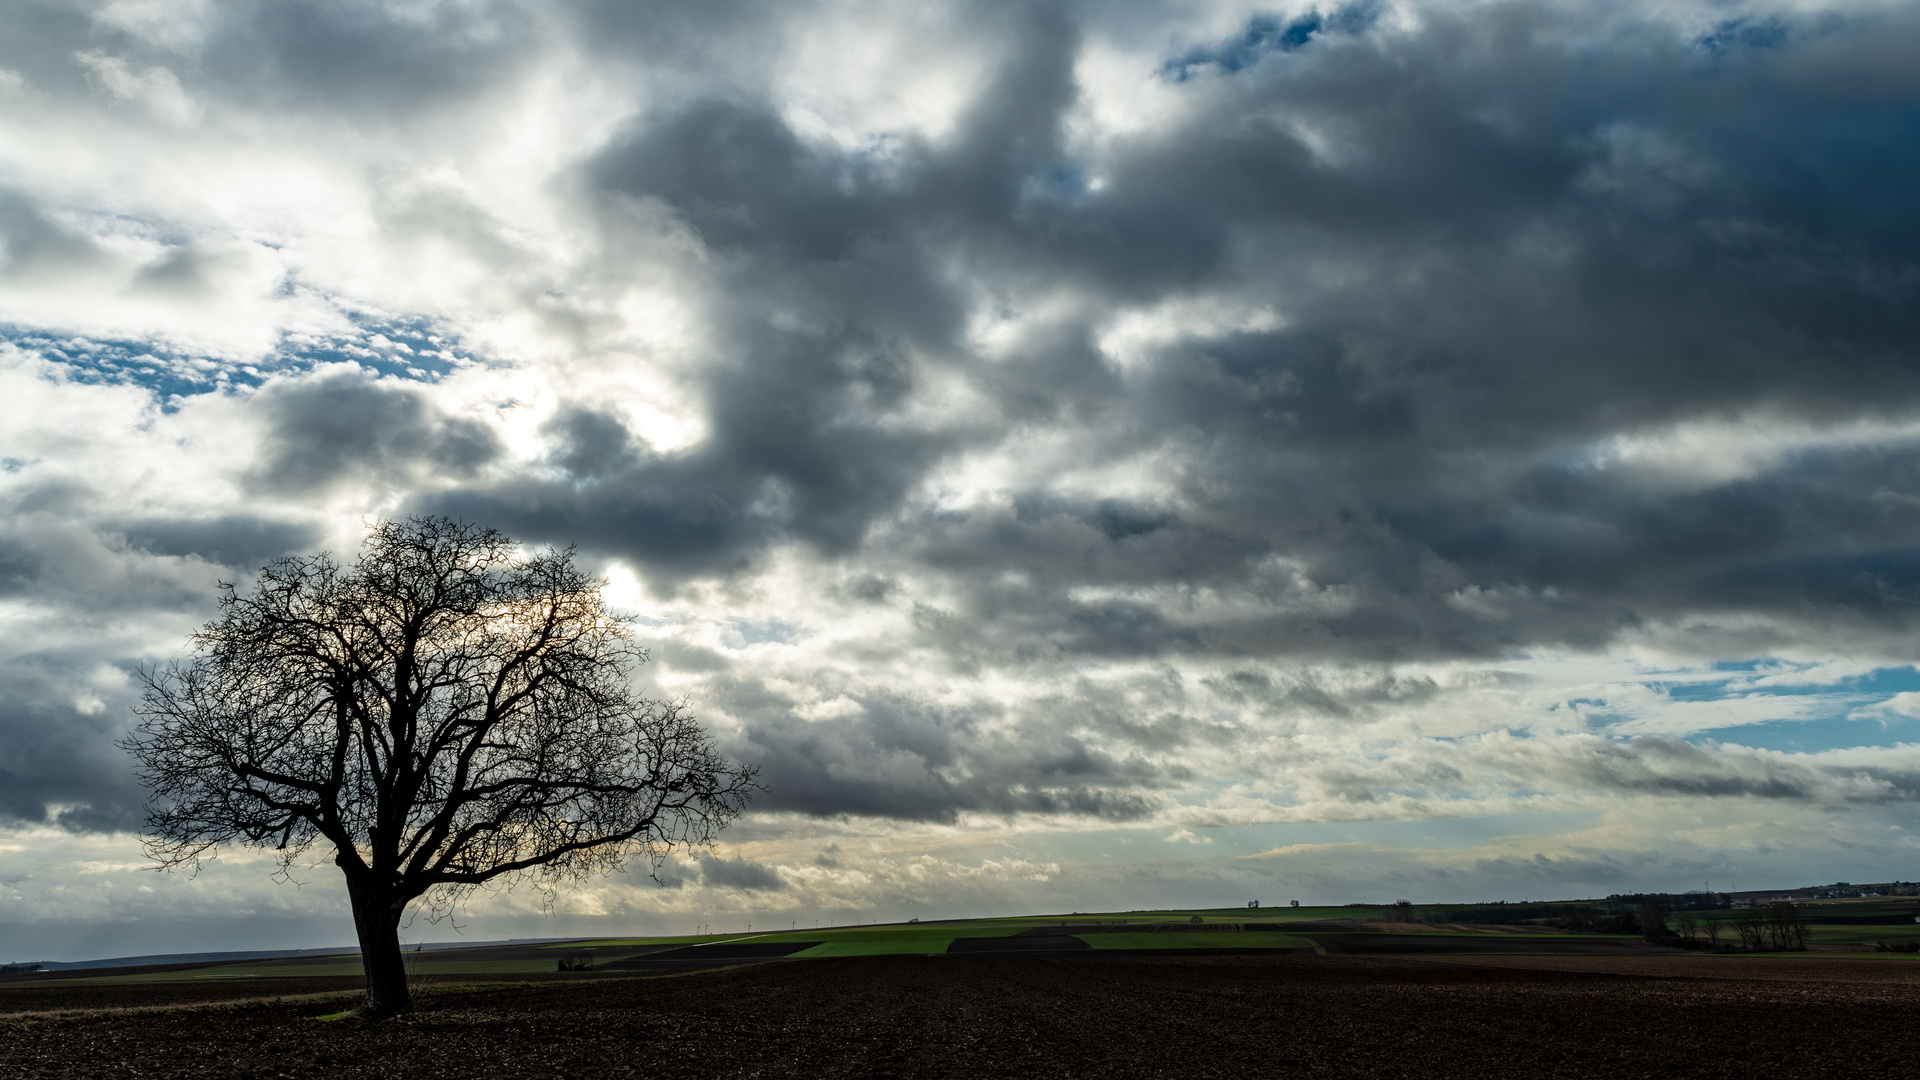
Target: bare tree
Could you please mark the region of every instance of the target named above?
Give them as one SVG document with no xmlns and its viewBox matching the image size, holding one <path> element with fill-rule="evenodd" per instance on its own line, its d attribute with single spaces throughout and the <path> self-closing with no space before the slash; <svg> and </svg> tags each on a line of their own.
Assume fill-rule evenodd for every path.
<svg viewBox="0 0 1920 1080">
<path fill-rule="evenodd" d="M 1640 928 L 1643 940 L 1652 943 L 1658 943 L 1665 939 L 1670 933 L 1666 924 L 1667 909 L 1660 904 L 1648 903 L 1639 906 L 1636 910 L 1636 920 Z"/>
<path fill-rule="evenodd" d="M 1797 906 L 1788 901 L 1778 901 L 1769 904 L 1766 911 L 1768 933 L 1775 949 L 1783 951 L 1803 951 L 1810 935 L 1809 928 Z"/>
<path fill-rule="evenodd" d="M 1709 949 L 1717 949 L 1717 943 L 1718 937 L 1724 925 L 1724 917 L 1718 911 L 1709 911 L 1701 917 L 1701 926 L 1707 938 Z"/>
<path fill-rule="evenodd" d="M 1683 910 L 1675 913 L 1674 920 L 1677 929 L 1683 938 L 1692 939 L 1699 924 L 1698 917 L 1690 910 Z"/>
<path fill-rule="evenodd" d="M 345 567 L 326 554 L 283 559 L 264 568 L 250 593 L 222 584 L 219 617 L 194 634 L 191 658 L 146 673 L 140 724 L 126 743 L 150 792 L 148 853 L 164 867 L 195 866 L 224 843 L 274 848 L 289 869 L 316 843 L 328 846 L 345 877 L 368 982 L 363 1014 L 380 1018 L 411 1009 L 398 932 L 407 905 L 423 898 L 431 917 L 446 913 L 469 891 L 509 875 L 529 876 L 548 888 L 646 856 L 654 869 L 676 847 L 707 845 L 745 808 L 755 771 L 726 762 L 681 702 L 646 701 L 630 689 L 629 668 L 649 658 L 601 599 L 601 582 L 576 569 L 570 551 L 526 555 L 496 531 L 442 518 L 411 518 L 376 525 L 360 555 Z"/>
</svg>

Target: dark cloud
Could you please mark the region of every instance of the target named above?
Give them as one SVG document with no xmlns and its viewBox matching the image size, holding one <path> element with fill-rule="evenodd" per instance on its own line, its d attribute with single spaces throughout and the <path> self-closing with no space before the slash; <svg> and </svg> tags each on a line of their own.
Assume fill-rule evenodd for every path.
<svg viewBox="0 0 1920 1080">
<path fill-rule="evenodd" d="M 1592 752 L 1573 758 L 1572 770 L 1596 788 L 1658 795 L 1720 798 L 1739 797 L 1800 802 L 1836 807 L 1850 803 L 1910 803 L 1920 796 L 1920 774 L 1903 767 L 1821 765 L 1737 746 L 1715 744 L 1699 745 L 1675 738 L 1643 737 L 1621 742 L 1599 742 L 1581 748 Z"/>
<path fill-rule="evenodd" d="M 105 255 L 91 237 L 67 227 L 49 215 L 34 199 L 0 188 L 0 276 L 16 280 L 40 280 L 94 267 L 105 261 Z"/>
<path fill-rule="evenodd" d="M 1428 506 L 1407 515 L 1400 525 L 1425 537 L 1433 550 L 1477 578 L 1498 572 L 1508 581 L 1536 589 L 1558 586 L 1591 595 L 1631 595 L 1649 615 L 1718 609 L 1825 609 L 1905 622 L 1910 617 L 1920 578 L 1914 577 L 1914 540 L 1920 533 L 1920 476 L 1914 469 L 1914 444 L 1903 438 L 1868 447 L 1802 452 L 1756 476 L 1677 493 L 1661 493 L 1599 469 L 1548 465 L 1517 478 L 1501 507 Z"/>
<path fill-rule="evenodd" d="M 711 858 L 700 861 L 701 874 L 705 883 L 713 886 L 759 892 L 783 890 L 785 884 L 776 872 L 760 864 L 743 858 L 730 860 L 718 858 Z"/>
<path fill-rule="evenodd" d="M 265 386 L 255 401 L 269 423 L 269 446 L 253 477 L 263 489 L 291 493 L 313 492 L 354 473 L 403 477 L 418 467 L 454 477 L 468 477 L 499 455 L 501 447 L 491 428 L 475 420 L 442 415 L 420 388 L 391 380 L 378 380 L 352 366 L 307 378 L 278 381 Z"/>
<path fill-rule="evenodd" d="M 206 565 L 160 556 L 130 544 L 111 528 L 90 526 L 44 509 L 24 510 L 13 504 L 0 514 L 0 598 L 11 606 L 6 662 L 0 665 L 0 820 L 53 821 L 74 829 L 132 828 L 140 822 L 142 795 L 131 776 L 130 761 L 113 743 L 131 723 L 136 694 L 129 672 L 150 653 L 127 632 L 130 625 L 191 626 L 186 619 L 209 599 L 217 572 Z M 173 538 L 200 554 L 276 550 L 272 528 L 244 520 L 184 526 Z"/>
<path fill-rule="evenodd" d="M 594 480 L 604 476 L 629 470 L 636 462 L 636 448 L 629 432 L 620 419 L 605 412 L 579 406 L 561 408 L 543 427 L 543 432 L 554 447 L 553 462 L 577 480 Z"/>
<path fill-rule="evenodd" d="M 692 6 L 668 0 L 582 0 L 563 9 L 563 17 L 570 19 L 580 44 L 612 63 L 626 65 L 638 60 L 688 73 L 707 72 L 754 55 L 777 39 L 783 17 L 796 9 L 766 0 L 717 0 Z"/>
<path fill-rule="evenodd" d="M 143 560 L 116 536 L 44 510 L 26 510 L 0 505 L 11 512 L 0 529 L 0 595 L 26 600 L 77 625 L 96 625 L 122 616 L 145 612 L 190 610 L 197 599 L 193 591 L 212 582 L 212 576 L 167 560 Z"/>
<path fill-rule="evenodd" d="M 21 74 L 40 87 L 55 87 L 71 92 L 85 92 L 85 83 L 81 71 L 72 61 L 73 53 L 92 44 L 92 19 L 76 5 L 42 0 L 28 0 L 0 8 L 0 66 Z"/>
<path fill-rule="evenodd" d="M 832 555 L 855 550 L 875 520 L 894 511 L 934 465 L 971 440 L 970 430 L 901 423 L 928 358 L 953 357 L 965 325 L 966 300 L 949 279 L 938 237 L 1010 225 L 1030 163 L 1056 154 L 1060 114 L 1074 99 L 1070 62 L 1076 32 L 1056 14 L 1001 18 L 1019 32 L 1017 47 L 971 115 L 965 139 L 950 151 L 911 147 L 907 175 L 800 139 L 771 103 L 709 98 L 631 124 L 585 166 L 584 181 L 608 209 L 609 228 L 617 228 L 619 207 L 636 200 L 666 207 L 724 261 L 728 279 L 702 388 L 712 435 L 694 451 L 634 463 L 624 476 L 602 476 L 589 497 L 574 487 L 526 482 L 442 498 L 433 508 L 504 521 L 529 536 L 576 538 L 671 573 L 728 571 L 747 564 L 768 545 L 796 538 Z M 1003 383 L 994 393 L 1043 418 L 1078 396 L 1075 380 L 1101 371 L 1097 358 L 1084 348 Z M 808 313 L 798 327 L 778 313 L 797 309 Z"/>
<path fill-rule="evenodd" d="M 1376 31 L 1360 10 L 1251 27 L 1236 41 L 1167 63 L 1195 107 L 1183 122 L 1134 135 L 1083 161 L 1061 131 L 1079 92 L 1061 77 L 1079 39 L 1074 25 L 1038 17 L 1005 45 L 1000 73 L 943 145 L 910 144 L 883 164 L 802 137 L 768 106 L 717 98 L 637 120 L 586 169 L 593 188 L 667 207 L 727 266 L 726 327 L 742 358 L 707 382 L 715 447 L 754 446 L 730 459 L 733 492 L 762 491 L 789 461 L 820 461 L 773 516 L 743 493 L 702 508 L 709 565 L 795 538 L 838 556 L 862 550 L 862 525 L 890 518 L 885 554 L 952 587 L 949 600 L 920 608 L 920 643 L 936 653 L 1015 668 L 1042 659 L 1184 657 L 1360 661 L 1500 655 L 1537 646 L 1601 647 L 1621 631 L 1712 612 L 1907 625 L 1920 579 L 1907 443 L 1766 455 L 1727 479 L 1694 479 L 1678 457 L 1643 468 L 1605 455 L 1610 440 L 1758 414 L 1784 425 L 1899 417 L 1920 401 L 1920 214 L 1899 178 L 1912 173 L 1911 109 L 1920 81 L 1889 63 L 1885 38 L 1920 41 L 1920 22 L 1904 11 L 1704 44 L 1658 26 L 1586 22 L 1516 5 L 1460 17 L 1424 11 L 1418 30 Z M 1028 725 L 1005 756 L 969 737 L 970 718 L 865 698 L 857 718 L 802 721 L 730 698 L 783 809 L 946 819 L 959 812 L 1145 814 L 1164 773 L 1129 768 L 1056 726 Z M 887 415 L 893 399 L 873 387 L 825 412 L 807 404 L 849 385 L 752 296 L 795 298 L 814 320 L 904 344 L 898 386 L 970 352 L 957 312 L 977 290 L 1081 290 L 1095 313 L 1029 337 L 1001 362 L 963 361 L 956 370 L 999 411 L 975 429 L 890 435 L 888 483 L 858 465 L 879 447 L 843 434 Z M 1086 463 L 1160 454 L 1179 465 L 1147 499 L 1016 489 L 1006 504 L 933 512 L 901 501 L 936 464 L 1039 428 L 1072 434 Z M 1123 377 L 1094 342 L 1112 312 L 1198 295 L 1273 307 L 1280 327 L 1216 330 L 1163 346 Z M 1220 687 L 1274 715 L 1368 716 L 1368 695 L 1406 705 L 1432 684 L 1330 692 L 1298 674 L 1265 686 Z M 1813 788 L 1772 776 L 1723 777 L 1699 761 L 1635 783 L 1673 793 L 1798 798 Z M 1150 728 L 1123 711 L 1092 730 L 1160 747 L 1209 736 L 1189 721 Z M 1205 590 L 1248 601 L 1235 615 L 1193 619 L 1165 598 Z M 844 283 L 886 276 L 912 286 L 899 310 L 874 306 Z M 637 517 L 611 547 L 649 559 L 648 534 L 690 535 Z M 567 525 L 623 515 L 618 493 L 602 489 Z M 770 403 L 831 423 L 768 422 Z M 702 469 L 677 490 L 719 491 Z"/>
<path fill-rule="evenodd" d="M 1167 770 L 1139 758 L 1122 759 L 1096 748 L 1075 731 L 1071 703 L 1060 717 L 1044 714 L 1014 731 L 987 736 L 981 724 L 998 710 L 985 704 L 969 709 L 936 707 L 888 693 L 850 694 L 859 711 L 838 718 L 805 720 L 793 715 L 794 703 L 753 680 L 732 680 L 709 688 L 710 704 L 730 711 L 746 724 L 736 754 L 764 764 L 760 779 L 768 788 L 755 807 L 820 815 L 849 815 L 952 822 L 960 813 L 1069 815 L 1121 820 L 1143 818 L 1164 804 L 1151 790 L 1168 782 Z"/>
<path fill-rule="evenodd" d="M 309 525 L 238 515 L 200 519 L 160 518 L 122 523 L 119 528 L 129 545 L 155 554 L 196 557 L 226 566 L 252 570 L 282 556 L 311 548 L 319 538 L 316 530 Z"/>
<path fill-rule="evenodd" d="M 1366 811 L 1410 800 L 1434 807 L 1474 805 L 1492 788 L 1534 792 L 1673 799 L 1750 800 L 1833 810 L 1910 806 L 1920 795 L 1920 774 L 1903 754 L 1879 760 L 1825 760 L 1820 756 L 1765 751 L 1734 743 L 1656 735 L 1614 737 L 1585 732 L 1523 738 L 1495 733 L 1458 739 L 1405 741 L 1386 754 L 1369 758 L 1335 757 L 1300 767 L 1295 774 L 1311 800 Z"/>
<path fill-rule="evenodd" d="M 1343 719 L 1363 719 L 1383 705 L 1397 706 L 1418 704 L 1435 700 L 1440 689 L 1429 677 L 1396 675 L 1363 670 L 1349 672 L 1343 681 L 1312 670 L 1271 675 L 1260 670 L 1240 669 L 1205 681 L 1207 686 L 1223 700 L 1250 705 L 1275 715 L 1304 712 Z"/>
<path fill-rule="evenodd" d="M 1043 488 L 1012 492 L 1012 511 L 942 512 L 897 529 L 913 559 L 964 588 L 963 626 L 1026 627 L 1056 650 L 1107 655 L 1291 653 L 1373 660 L 1486 654 L 1539 644 L 1597 646 L 1622 629 L 1698 609 L 1792 611 L 1861 601 L 1767 568 L 1867 557 L 1894 596 L 1910 584 L 1893 553 L 1913 548 L 1920 524 L 1885 500 L 1915 493 L 1897 447 L 1875 454 L 1793 456 L 1740 479 L 1679 490 L 1578 460 L 1589 444 L 1677 423 L 1756 411 L 1812 423 L 1895 414 L 1916 404 L 1920 218 L 1903 181 L 1917 165 L 1909 111 L 1920 83 L 1888 61 L 1886 38 L 1920 40 L 1920 23 L 1906 11 L 1827 21 L 1760 38 L 1730 28 L 1706 45 L 1652 25 L 1600 25 L 1515 5 L 1464 18 L 1426 11 L 1417 31 L 1375 29 L 1373 7 L 1251 25 L 1235 43 L 1170 61 L 1198 106 L 1185 122 L 1116 142 L 1101 160 L 1076 160 L 1061 126 L 1079 93 L 1068 75 L 1080 30 L 1057 13 L 1008 21 L 1001 68 L 944 144 L 908 143 L 886 162 L 803 138 L 768 104 L 714 97 L 637 118 L 585 167 L 591 190 L 665 206 L 723 260 L 722 355 L 705 378 L 712 440 L 681 455 L 651 460 L 581 413 L 556 421 L 557 462 L 595 487 L 524 482 L 436 502 L 540 536 L 575 537 L 673 575 L 738 569 L 767 546 L 798 538 L 832 555 L 858 551 L 874 521 L 917 512 L 903 501 L 938 463 L 1040 426 L 1075 432 L 1089 461 L 1162 451 L 1183 464 L 1157 500 L 1083 497 Z M 1094 296 L 1096 315 L 1200 293 L 1272 305 L 1286 324 L 1266 331 L 1229 330 L 1164 346 L 1136 376 L 1119 378 L 1084 320 L 1024 342 L 1001 364 L 963 363 L 968 291 L 1071 287 Z M 1173 621 L 1154 601 L 1073 599 L 1080 588 L 1228 589 L 1263 600 L 1268 613 L 1228 625 Z M 956 371 L 1000 410 L 965 430 L 900 427 L 894 412 L 934 370 Z M 1499 618 L 1454 602 L 1471 589 L 1510 595 Z M 1334 615 L 1304 601 L 1322 587 L 1349 597 Z M 774 315 L 797 305 L 819 329 L 795 330 Z M 1303 573 L 1267 577 L 1273 557 L 1296 561 Z M 993 584 L 1011 571 L 1035 578 L 1013 593 Z M 1871 59 L 1855 70 L 1832 59 L 1855 51 Z"/>
<path fill-rule="evenodd" d="M 93 831 L 135 828 L 140 824 L 143 795 L 131 775 L 126 757 L 112 744 L 127 725 L 126 701 L 110 690 L 103 699 L 88 693 L 90 659 L 76 655 L 42 655 L 23 657 L 0 669 L 0 821 L 51 822 L 69 828 Z"/>
<path fill-rule="evenodd" d="M 576 410 L 563 412 L 548 430 L 558 452 L 554 460 L 573 475 L 565 483 L 523 478 L 495 487 L 460 491 L 425 501 L 432 509 L 492 522 L 530 539 L 577 542 L 631 558 L 671 575 L 725 571 L 739 566 L 773 542 L 796 538 L 833 554 L 855 549 L 875 517 L 891 512 L 953 438 L 892 423 L 887 401 L 904 375 L 888 341 L 858 332 L 830 331 L 818 334 L 767 332 L 749 354 L 756 363 L 723 364 L 710 374 L 713 435 L 694 449 L 667 455 L 638 454 L 617 418 Z"/>
<path fill-rule="evenodd" d="M 201 51 L 200 75 L 210 88 L 246 101 L 250 107 L 292 111 L 320 109 L 386 122 L 416 119 L 438 107 L 465 103 L 514 79 L 538 54 L 527 46 L 542 37 L 543 22 L 522 5 L 503 2 L 402 9 L 374 2 L 327 3 L 301 0 L 264 7 L 243 4 L 225 5 Z"/>
<path fill-rule="evenodd" d="M 721 100 L 706 100 L 654 123 L 638 125 L 599 154 L 590 166 L 589 183 L 603 191 L 663 201 L 714 250 L 812 262 L 845 260 L 864 235 L 888 224 L 891 210 L 874 170 L 802 141 L 768 105 L 753 106 Z"/>
</svg>

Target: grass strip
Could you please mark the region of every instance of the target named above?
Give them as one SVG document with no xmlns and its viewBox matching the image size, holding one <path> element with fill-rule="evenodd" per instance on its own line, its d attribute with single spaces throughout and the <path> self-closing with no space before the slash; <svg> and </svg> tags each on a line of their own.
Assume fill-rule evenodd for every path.
<svg viewBox="0 0 1920 1080">
<path fill-rule="evenodd" d="M 914 938 L 892 938 L 826 942 L 793 955 L 798 958 L 904 955 L 935 955 L 945 953 L 954 936 L 934 937 L 921 936 Z"/>
<path fill-rule="evenodd" d="M 1311 939 L 1301 936 L 1265 932 L 1256 934 L 1205 933 L 1201 934 L 1159 933 L 1111 933 L 1083 935 L 1079 938 L 1096 950 L 1130 950 L 1145 949 L 1175 951 L 1198 948 L 1269 949 L 1300 950 L 1315 948 Z"/>
</svg>

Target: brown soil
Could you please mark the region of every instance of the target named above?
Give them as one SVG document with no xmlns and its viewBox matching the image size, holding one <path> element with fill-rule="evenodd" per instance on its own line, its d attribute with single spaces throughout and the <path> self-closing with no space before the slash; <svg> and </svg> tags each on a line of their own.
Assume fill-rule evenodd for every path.
<svg viewBox="0 0 1920 1080">
<path fill-rule="evenodd" d="M 51 981 L 38 985 L 0 987 L 0 1024 L 5 1024 L 12 1014 L 78 1009 L 87 1010 L 181 1005 L 230 1001 L 248 997 L 268 998 L 360 990 L 365 985 L 359 977 L 247 980 L 206 980 L 194 982 L 143 983 L 87 983 L 75 981 Z"/>
<path fill-rule="evenodd" d="M 1781 956 L 1712 955 L 1651 949 L 1638 956 L 1577 955 L 1463 955 L 1421 958 L 1437 964 L 1459 964 L 1477 967 L 1739 982 L 1841 983 L 1903 987 L 1909 992 L 1920 988 L 1920 960 L 1882 955 L 1842 960 Z"/>
<path fill-rule="evenodd" d="M 1396 955 L 1507 954 L 1589 954 L 1626 956 L 1648 954 L 1671 957 L 1675 951 L 1647 944 L 1636 938 L 1612 936 L 1583 938 L 1542 938 L 1488 934 L 1450 936 L 1437 934 L 1356 933 L 1352 934 L 1317 934 L 1312 938 L 1321 949 L 1334 954 Z"/>
<path fill-rule="evenodd" d="M 1458 957 L 1443 960 L 1323 956 L 1072 959 L 946 956 L 779 962 L 671 978 L 566 982 L 430 997 L 412 1019 L 372 1025 L 311 1019 L 329 1007 L 310 1001 L 0 1021 L 0 1076 L 473 1077 L 659 1075 L 681 1077 L 1662 1077 L 1909 1076 L 1920 1049 L 1920 963 L 1902 959 L 1766 960 L 1690 957 Z M 148 985 L 157 1001 L 178 986 Z"/>
</svg>

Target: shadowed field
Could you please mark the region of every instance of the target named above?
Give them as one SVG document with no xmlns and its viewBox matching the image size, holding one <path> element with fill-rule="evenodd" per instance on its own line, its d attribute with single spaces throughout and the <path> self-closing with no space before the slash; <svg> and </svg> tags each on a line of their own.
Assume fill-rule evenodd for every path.
<svg viewBox="0 0 1920 1080">
<path fill-rule="evenodd" d="M 1277 954 L 1233 957 L 1117 956 L 903 956 L 772 963 L 669 977 L 567 981 L 428 995 L 415 1018 L 375 1025 L 313 1019 L 345 1003 L 310 1000 L 0 1019 L 0 1076 L 517 1076 L 1007 1077 L 1628 1077 L 1907 1076 L 1920 1050 L 1920 963 L 1893 957 L 1780 959 L 1675 955 L 1427 958 Z M 145 983 L 113 987 L 161 1004 L 179 984 Z"/>
</svg>

